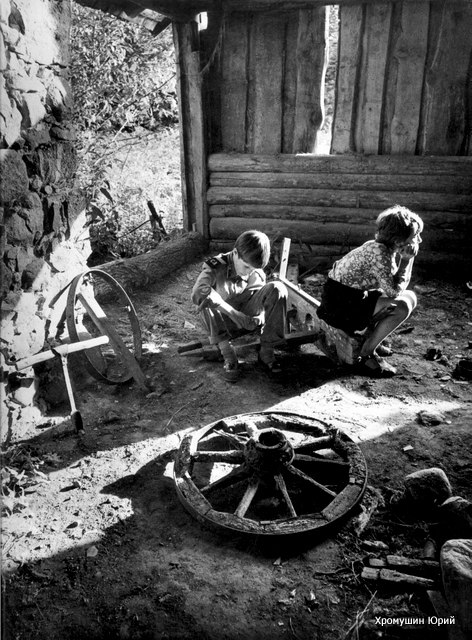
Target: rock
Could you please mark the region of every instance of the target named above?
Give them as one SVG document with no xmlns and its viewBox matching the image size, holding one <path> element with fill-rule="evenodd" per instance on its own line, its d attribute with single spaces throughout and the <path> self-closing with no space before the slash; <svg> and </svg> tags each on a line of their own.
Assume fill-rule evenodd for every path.
<svg viewBox="0 0 472 640">
<path fill-rule="evenodd" d="M 472 539 L 453 539 L 448 541 L 443 545 L 440 555 L 440 563 L 445 596 L 452 612 L 456 619 L 456 623 L 463 632 L 467 633 L 472 631 Z"/>
<path fill-rule="evenodd" d="M 436 507 L 452 496 L 452 491 L 450 483 L 444 471 L 439 468 L 432 468 L 415 471 L 404 478 L 405 490 L 404 497 L 410 502 L 416 503 L 422 509 L 427 510 Z"/>
<path fill-rule="evenodd" d="M 459 360 L 453 372 L 453 377 L 457 379 L 472 380 L 472 358 L 467 358 Z"/>
<path fill-rule="evenodd" d="M 0 169 L 2 176 L 0 194 L 0 199 L 2 203 L 8 203 L 25 195 L 29 190 L 29 181 L 25 164 L 20 154 L 15 151 L 8 149 L 0 149 Z"/>
<path fill-rule="evenodd" d="M 444 501 L 439 507 L 440 524 L 443 534 L 446 538 L 472 538 L 472 503 L 465 499 L 459 496 L 453 496 Z"/>
<path fill-rule="evenodd" d="M 418 413 L 418 419 L 420 423 L 426 426 L 432 426 L 440 424 L 444 421 L 444 417 L 440 413 L 429 411 L 423 410 Z"/>
</svg>

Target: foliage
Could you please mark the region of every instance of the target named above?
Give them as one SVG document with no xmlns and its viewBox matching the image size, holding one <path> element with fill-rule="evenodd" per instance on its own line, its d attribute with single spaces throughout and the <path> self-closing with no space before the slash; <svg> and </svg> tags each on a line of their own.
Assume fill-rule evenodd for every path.
<svg viewBox="0 0 472 640">
<path fill-rule="evenodd" d="M 73 3 L 73 19 L 71 53 L 72 84 L 74 89 L 75 119 L 79 135 L 78 148 L 80 163 L 77 178 L 88 199 L 88 223 L 93 251 L 90 264 L 95 265 L 111 259 L 136 255 L 154 248 L 164 237 L 150 226 L 146 200 L 157 200 L 156 206 L 166 221 L 166 231 L 181 226 L 181 211 L 179 146 L 175 129 L 178 118 L 175 88 L 175 67 L 172 35 L 169 29 L 155 38 L 143 28 Z M 164 152 L 158 148 L 162 142 L 165 146 Z"/>
<path fill-rule="evenodd" d="M 169 82 L 175 77 L 175 67 L 171 34 L 168 29 L 154 39 L 148 31 L 136 25 L 73 3 L 73 24 L 71 36 L 71 71 L 76 109 L 76 123 L 81 130 L 97 131 L 126 129 L 133 130 L 137 125 L 149 130 L 155 130 L 163 125 L 175 124 L 177 120 L 177 107 L 175 89 Z"/>
</svg>

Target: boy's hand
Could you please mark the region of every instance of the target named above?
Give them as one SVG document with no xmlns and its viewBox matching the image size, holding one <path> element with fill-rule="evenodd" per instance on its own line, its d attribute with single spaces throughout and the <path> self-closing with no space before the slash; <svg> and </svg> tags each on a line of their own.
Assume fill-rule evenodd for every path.
<svg viewBox="0 0 472 640">
<path fill-rule="evenodd" d="M 241 328 L 251 331 L 255 329 L 262 324 L 262 320 L 260 316 L 249 316 L 239 311 L 234 310 L 234 313 L 231 314 L 231 319 Z"/>
</svg>

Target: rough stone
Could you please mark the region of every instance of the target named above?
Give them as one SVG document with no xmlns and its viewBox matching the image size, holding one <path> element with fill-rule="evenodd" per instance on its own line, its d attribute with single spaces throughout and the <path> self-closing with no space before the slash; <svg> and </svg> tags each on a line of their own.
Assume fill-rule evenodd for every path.
<svg viewBox="0 0 472 640">
<path fill-rule="evenodd" d="M 23 127 L 26 128 L 33 127 L 42 121 L 46 114 L 46 110 L 39 94 L 35 93 L 24 93 L 22 96 L 22 101 L 20 106 L 20 110 L 23 116 Z"/>
<path fill-rule="evenodd" d="M 41 81 L 37 78 L 28 76 L 25 69 L 22 70 L 12 71 L 10 66 L 10 70 L 5 72 L 4 76 L 6 80 L 7 87 L 13 91 L 17 91 L 27 93 L 38 93 L 42 95 L 46 95 L 46 89 Z"/>
<path fill-rule="evenodd" d="M 36 314 L 38 307 L 37 298 L 33 292 L 24 292 L 20 298 L 16 306 L 16 314 L 14 331 L 8 346 L 9 353 L 19 359 L 38 352 L 42 349 L 44 343 L 45 333 L 44 321 Z"/>
<path fill-rule="evenodd" d="M 450 483 L 444 471 L 439 468 L 431 468 L 417 471 L 412 473 L 405 477 L 404 481 L 405 487 L 405 498 L 409 501 L 415 503 L 421 508 L 425 510 L 436 507 L 442 503 L 453 494 Z"/>
<path fill-rule="evenodd" d="M 8 149 L 0 149 L 0 168 L 1 172 L 0 185 L 0 201 L 2 204 L 7 203 L 25 196 L 29 190 L 29 182 L 26 167 L 21 156 L 18 152 Z"/>
<path fill-rule="evenodd" d="M 7 69 L 7 59 L 5 43 L 4 38 L 2 32 L 0 32 L 0 71 L 3 71 Z"/>
<path fill-rule="evenodd" d="M 51 136 L 52 136 L 61 141 L 73 142 L 77 139 L 76 133 L 72 126 L 52 126 L 51 129 Z"/>
<path fill-rule="evenodd" d="M 445 596 L 451 610 L 456 619 L 456 623 L 464 633 L 469 634 L 472 630 L 472 539 L 451 539 L 444 544 L 440 553 L 440 563 Z"/>
<path fill-rule="evenodd" d="M 30 192 L 22 201 L 22 207 L 6 217 L 5 224 L 7 239 L 10 244 L 33 245 L 36 239 L 42 235 L 44 222 L 44 216 L 40 198 L 37 194 Z"/>
<path fill-rule="evenodd" d="M 0 4 L 0 21 L 2 24 L 2 30 L 8 23 L 8 19 L 11 11 L 11 7 L 10 0 L 3 0 Z"/>
<path fill-rule="evenodd" d="M 440 506 L 439 510 L 440 524 L 444 538 L 472 538 L 472 503 L 465 499 L 459 496 L 453 496 L 444 501 Z"/>
<path fill-rule="evenodd" d="M 21 34 L 15 29 L 13 29 L 6 24 L 2 24 L 2 31 L 5 43 L 10 49 L 16 46 L 20 40 Z M 0 5 L 3 7 L 3 1 Z"/>
<path fill-rule="evenodd" d="M 440 424 L 444 421 L 444 417 L 441 413 L 437 412 L 423 410 L 418 413 L 418 419 L 420 423 L 426 426 L 432 426 Z"/>
<path fill-rule="evenodd" d="M 33 258 L 26 266 L 22 272 L 22 288 L 25 290 L 31 290 L 29 289 L 39 290 L 38 284 L 41 279 L 42 282 L 41 274 L 42 270 L 47 266 L 43 260 L 39 258 Z"/>
</svg>

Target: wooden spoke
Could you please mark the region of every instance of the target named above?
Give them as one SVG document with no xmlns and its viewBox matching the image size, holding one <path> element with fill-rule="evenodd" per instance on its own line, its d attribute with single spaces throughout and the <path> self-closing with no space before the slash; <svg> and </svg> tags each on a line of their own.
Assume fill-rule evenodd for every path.
<svg viewBox="0 0 472 640">
<path fill-rule="evenodd" d="M 334 435 L 329 434 L 327 435 L 321 436 L 313 438 L 311 441 L 294 447 L 294 450 L 297 451 L 298 449 L 305 448 L 308 446 L 313 450 L 321 449 L 325 448 L 329 448 L 333 445 L 334 439 Z"/>
<path fill-rule="evenodd" d="M 235 515 L 243 519 L 258 489 L 260 481 L 258 478 L 250 478 L 249 482 L 244 495 L 235 511 Z"/>
<path fill-rule="evenodd" d="M 317 488 L 321 491 L 332 497 L 336 497 L 337 494 L 329 489 L 298 469 L 290 464 L 286 466 L 287 471 L 293 475 L 311 484 Z"/>
<path fill-rule="evenodd" d="M 322 466 L 344 468 L 349 468 L 350 464 L 346 462 L 342 461 L 328 459 L 321 456 L 317 456 L 317 457 L 304 454 L 299 454 L 295 453 L 294 461 L 302 462 L 306 463 L 310 463 Z"/>
<path fill-rule="evenodd" d="M 192 455 L 193 462 L 206 462 L 219 463 L 217 462 L 226 463 L 241 464 L 244 460 L 244 454 L 242 450 L 214 451 L 208 451 L 205 450 L 201 451 L 197 451 Z"/>
<path fill-rule="evenodd" d="M 275 477 L 276 484 L 280 491 L 286 503 L 290 513 L 292 517 L 297 517 L 297 514 L 295 510 L 287 489 L 285 482 L 281 474 L 276 474 Z"/>
<path fill-rule="evenodd" d="M 206 493 L 217 488 L 221 489 L 229 487 L 245 479 L 247 479 L 248 475 L 244 467 L 237 467 L 230 472 L 224 476 L 213 482 L 206 485 L 200 489 L 201 494 Z"/>
<path fill-rule="evenodd" d="M 213 433 L 214 433 L 221 436 L 226 438 L 232 442 L 232 443 L 237 445 L 238 447 L 243 448 L 247 440 L 247 438 L 238 436 L 234 434 L 214 429 Z"/>
</svg>

